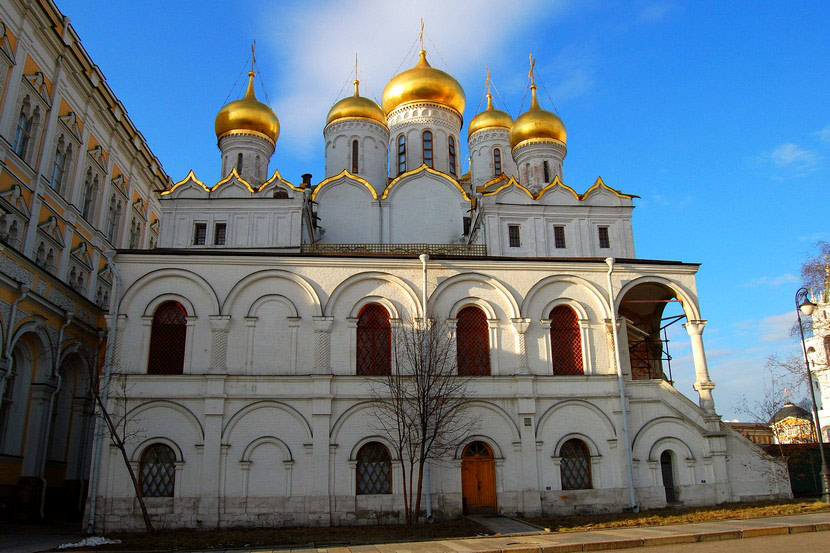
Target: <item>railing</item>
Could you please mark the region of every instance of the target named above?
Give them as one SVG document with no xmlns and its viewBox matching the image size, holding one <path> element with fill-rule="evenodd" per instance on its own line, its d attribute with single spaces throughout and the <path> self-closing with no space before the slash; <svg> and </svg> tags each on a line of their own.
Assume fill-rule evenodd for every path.
<svg viewBox="0 0 830 553">
<path fill-rule="evenodd" d="M 486 245 L 482 244 L 301 244 L 301 253 L 326 254 L 360 254 L 383 255 L 416 255 L 424 253 L 432 255 L 459 256 L 487 256 Z"/>
</svg>

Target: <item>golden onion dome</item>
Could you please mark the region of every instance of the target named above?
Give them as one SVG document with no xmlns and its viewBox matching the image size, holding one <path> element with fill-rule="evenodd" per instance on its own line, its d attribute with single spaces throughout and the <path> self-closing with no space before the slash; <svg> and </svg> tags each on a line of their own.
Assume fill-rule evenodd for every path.
<svg viewBox="0 0 830 553">
<path fill-rule="evenodd" d="M 414 102 L 433 102 L 453 109 L 463 116 L 466 99 L 462 86 L 452 76 L 445 72 L 431 67 L 427 61 L 425 50 L 421 50 L 419 60 L 414 67 L 399 74 L 391 79 L 384 89 L 382 96 L 382 107 L 387 115 L 396 108 L 402 105 Z"/>
<path fill-rule="evenodd" d="M 365 119 L 375 121 L 386 126 L 386 118 L 384 113 L 380 106 L 372 100 L 359 95 L 359 80 L 354 80 L 354 96 L 344 98 L 337 102 L 329 111 L 326 122 L 326 126 L 336 121 L 351 119 Z"/>
<path fill-rule="evenodd" d="M 536 87 L 534 83 L 531 87 L 532 96 L 530 108 L 514 121 L 510 134 L 510 145 L 513 150 L 521 144 L 529 141 L 538 142 L 560 142 L 565 144 L 567 135 L 565 127 L 561 119 L 553 113 L 541 109 L 537 100 Z"/>
<path fill-rule="evenodd" d="M 513 124 L 513 121 L 510 115 L 503 111 L 494 109 L 491 94 L 487 94 L 487 106 L 486 110 L 476 115 L 470 122 L 468 132 L 468 137 L 481 130 L 492 128 L 502 128 L 510 130 Z"/>
<path fill-rule="evenodd" d="M 280 129 L 279 121 L 273 110 L 265 104 L 258 101 L 254 91 L 254 72 L 249 72 L 249 81 L 246 93 L 242 99 L 231 102 L 224 106 L 217 115 L 215 122 L 215 130 L 217 139 L 234 134 L 254 134 L 262 136 L 275 144 L 278 138 Z"/>
</svg>

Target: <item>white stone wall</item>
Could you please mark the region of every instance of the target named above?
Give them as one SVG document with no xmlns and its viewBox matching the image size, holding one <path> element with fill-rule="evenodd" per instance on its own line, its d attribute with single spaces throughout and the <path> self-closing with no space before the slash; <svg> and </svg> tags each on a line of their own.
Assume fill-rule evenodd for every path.
<svg viewBox="0 0 830 553">
<path fill-rule="evenodd" d="M 378 195 L 382 194 L 387 182 L 388 166 L 388 154 L 389 132 L 387 128 L 373 121 L 361 120 L 346 120 L 335 122 L 327 126 L 324 131 L 325 147 L 326 178 L 337 175 L 345 170 L 362 177 L 370 183 Z M 352 165 L 352 144 L 354 140 L 358 140 L 358 171 L 354 173 Z"/>
<path fill-rule="evenodd" d="M 275 148 L 274 144 L 262 137 L 252 134 L 236 134 L 222 137 L 218 143 L 222 158 L 222 166 L 220 178 L 226 177 L 235 168 L 240 176 L 256 188 L 268 179 L 268 165 Z M 239 161 L 240 154 L 242 158 L 242 164 L 240 168 Z"/>
<path fill-rule="evenodd" d="M 368 301 L 383 304 L 395 319 L 421 316 L 421 262 L 410 258 L 256 257 L 230 254 L 194 255 L 172 258 L 173 254 L 119 254 L 123 283 L 118 324 L 117 371 L 130 379 L 128 408 L 142 436 L 130 452 L 136 464 L 144 447 L 158 441 L 171 445 L 177 456 L 175 497 L 151 499 L 151 510 L 163 528 L 298 524 L 360 524 L 398 521 L 402 502 L 399 460 L 393 461 L 393 495 L 357 496 L 355 477 L 356 452 L 366 441 L 384 441 L 373 428 L 366 378 L 355 376 L 355 317 Z M 437 316 L 451 318 L 465 305 L 480 305 L 491 322 L 492 376 L 472 380 L 470 409 L 479 423 L 467 441 L 484 440 L 494 451 L 498 510 L 510 514 L 614 511 L 626 507 L 628 495 L 619 393 L 606 321 L 611 315 L 605 284 L 607 266 L 601 262 L 515 262 L 431 260 L 428 309 Z M 677 459 L 676 480 L 680 500 L 685 506 L 762 497 L 787 497 L 790 491 L 760 477 L 770 467 L 751 444 L 727 432 L 713 413 L 707 413 L 663 381 L 628 381 L 629 413 L 637 495 L 643 507 L 666 505 L 658 462 L 661 452 L 669 448 Z M 181 302 L 188 312 L 188 330 L 183 376 L 146 375 L 150 325 L 155 307 L 170 298 Z M 114 450 L 104 449 L 96 523 L 100 531 L 136 527 L 141 524 L 126 472 Z M 546 313 L 561 302 L 572 306 L 580 316 L 585 376 L 552 376 Z M 614 284 L 623 290 L 638 282 L 657 281 L 675 287 L 691 317 L 698 320 L 694 265 L 618 264 Z M 431 468 L 434 512 L 440 517 L 459 515 L 462 509 L 460 450 Z M 585 441 L 591 453 L 592 490 L 562 491 L 558 461 L 560 445 L 573 436 Z"/>
<path fill-rule="evenodd" d="M 460 131 L 463 121 L 457 112 L 439 104 L 425 103 L 411 103 L 399 107 L 388 114 L 387 118 L 390 130 L 389 135 L 389 149 L 390 153 L 389 176 L 393 178 L 398 175 L 398 164 L 397 149 L 399 136 L 404 135 L 407 141 L 406 155 L 407 159 L 406 171 L 414 170 L 424 163 L 422 136 L 425 130 L 430 130 L 433 134 L 433 169 L 460 178 L 462 165 L 461 152 Z M 448 141 L 450 136 L 454 137 L 456 148 L 456 168 L 453 174 L 449 169 Z"/>
<path fill-rule="evenodd" d="M 563 180 L 563 161 L 567 152 L 565 143 L 532 143 L 521 145 L 514 149 L 512 153 L 517 167 L 518 179 L 529 189 L 535 193 L 542 188 L 553 181 L 556 176 Z M 548 162 L 548 178 L 545 179 L 543 164 Z"/>
<path fill-rule="evenodd" d="M 519 178 L 516 164 L 513 158 L 509 143 L 509 130 L 500 128 L 492 128 L 479 131 L 468 138 L 468 147 L 471 159 L 470 173 L 473 190 L 478 186 L 482 185 L 498 177 L 495 173 L 493 149 L 499 148 L 501 152 L 502 173 L 514 178 Z"/>
</svg>

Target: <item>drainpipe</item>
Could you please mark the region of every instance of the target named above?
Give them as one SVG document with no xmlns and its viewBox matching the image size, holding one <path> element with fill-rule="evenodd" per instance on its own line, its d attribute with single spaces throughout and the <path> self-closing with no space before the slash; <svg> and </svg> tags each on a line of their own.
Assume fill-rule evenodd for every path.
<svg viewBox="0 0 830 553">
<path fill-rule="evenodd" d="M 21 284 L 20 287 L 21 294 L 11 305 L 9 314 L 9 318 L 5 334 L 4 355 L 6 363 L 6 368 L 0 381 L 0 406 L 2 406 L 2 402 L 5 395 L 6 387 L 8 380 L 11 376 L 12 366 L 12 354 L 11 350 L 12 334 L 16 317 L 18 304 L 26 298 L 30 290 L 28 286 Z"/>
<path fill-rule="evenodd" d="M 107 334 L 107 345 L 105 357 L 105 372 L 101 391 L 103 408 L 107 408 L 109 382 L 111 374 L 117 323 L 117 316 L 120 305 L 120 300 L 118 296 L 121 279 L 120 274 L 114 262 L 116 250 L 110 250 L 106 253 L 108 260 L 108 264 L 112 273 L 113 277 L 109 314 L 110 320 L 110 327 Z M 97 488 L 100 470 L 101 453 L 103 440 L 100 417 L 95 420 L 93 440 L 94 440 L 90 481 L 88 488 L 88 495 L 90 499 L 89 516 L 86 530 L 87 534 L 93 534 L 97 497 Z M 99 406 L 95 405 L 94 411 L 98 412 Z"/>
<path fill-rule="evenodd" d="M 55 408 L 56 397 L 61 390 L 62 382 L 62 376 L 58 367 L 60 359 L 60 352 L 65 330 L 72 322 L 73 315 L 72 312 L 66 312 L 66 321 L 60 328 L 58 333 L 57 346 L 55 349 L 53 361 L 53 375 L 57 380 L 57 385 L 51 394 L 47 411 L 46 422 L 41 460 L 40 479 L 42 485 L 40 507 L 40 517 L 42 520 L 45 516 L 45 507 L 48 483 L 45 474 L 52 420 L 53 411 Z"/>
<path fill-rule="evenodd" d="M 625 381 L 621 365 L 621 358 L 615 295 L 612 280 L 612 275 L 614 268 L 614 258 L 609 257 L 605 260 L 608 266 L 607 279 L 609 298 L 612 314 L 612 325 L 613 331 L 615 356 L 619 386 L 623 428 L 623 439 L 625 443 L 625 447 L 627 466 L 630 503 L 633 512 L 639 512 L 639 508 L 634 483 L 632 451 L 629 435 L 629 420 L 628 404 L 625 392 Z"/>
<path fill-rule="evenodd" d="M 424 348 L 427 348 L 427 336 L 426 331 L 428 322 L 427 299 L 428 271 L 427 264 L 430 258 L 429 254 L 424 253 L 418 257 L 422 263 L 423 273 L 422 294 L 422 305 L 424 321 Z M 432 512 L 431 499 L 431 486 L 430 469 L 431 465 L 428 458 L 425 463 L 424 472 L 426 494 L 425 498 L 426 520 L 428 523 L 432 523 L 434 519 Z"/>
</svg>

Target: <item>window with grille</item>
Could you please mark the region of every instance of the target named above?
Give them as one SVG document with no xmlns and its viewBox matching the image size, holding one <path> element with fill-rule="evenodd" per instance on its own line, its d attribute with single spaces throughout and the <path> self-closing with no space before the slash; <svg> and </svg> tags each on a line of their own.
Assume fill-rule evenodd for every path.
<svg viewBox="0 0 830 553">
<path fill-rule="evenodd" d="M 214 245 L 225 245 L 226 241 L 226 223 L 215 223 L 214 242 L 213 240 Z"/>
<path fill-rule="evenodd" d="M 356 375 L 377 376 L 388 375 L 391 371 L 391 324 L 388 311 L 382 306 L 378 304 L 369 304 L 362 309 L 358 317 L 357 330 Z"/>
<path fill-rule="evenodd" d="M 422 136 L 423 150 L 423 160 L 424 164 L 431 168 L 433 167 L 433 139 L 431 131 L 424 131 Z"/>
<path fill-rule="evenodd" d="M 352 140 L 351 163 L 352 168 L 351 171 L 352 173 L 357 174 L 359 171 L 358 161 L 359 153 L 359 145 L 358 140 Z"/>
<path fill-rule="evenodd" d="M 405 135 L 401 134 L 398 138 L 398 169 L 397 174 L 400 175 L 406 171 L 406 140 Z"/>
<path fill-rule="evenodd" d="M 28 145 L 31 139 L 31 135 L 34 117 L 31 113 L 31 103 L 27 96 L 22 103 L 21 110 L 19 115 L 14 138 L 13 149 L 20 158 L 24 160 Z"/>
<path fill-rule="evenodd" d="M 521 246 L 520 233 L 520 225 L 508 225 L 508 235 L 509 247 L 513 248 L 517 248 Z"/>
<path fill-rule="evenodd" d="M 585 443 L 578 439 L 570 439 L 564 443 L 560 449 L 560 467 L 562 490 L 590 489 L 592 487 L 591 474 L 591 464 L 590 453 Z"/>
<path fill-rule="evenodd" d="M 489 329 L 485 313 L 479 308 L 474 306 L 469 306 L 462 309 L 458 314 L 456 326 L 457 356 L 457 362 L 458 374 L 462 376 L 487 376 L 491 375 L 490 357 Z"/>
<path fill-rule="evenodd" d="M 392 470 L 390 453 L 384 445 L 378 442 L 369 442 L 360 448 L 357 455 L 357 487 L 356 491 L 358 495 L 377 494 L 392 494 Z"/>
<path fill-rule="evenodd" d="M 194 232 L 193 245 L 204 245 L 206 242 L 206 223 L 196 223 L 194 226 Z"/>
<path fill-rule="evenodd" d="M 139 464 L 139 485 L 143 497 L 173 497 L 175 486 L 175 464 L 176 460 L 174 451 L 165 444 L 158 443 L 148 446 L 142 453 Z"/>
<path fill-rule="evenodd" d="M 51 188 L 57 192 L 62 194 L 62 189 L 69 158 L 72 152 L 72 145 L 65 145 L 63 136 L 61 136 L 58 141 L 53 162 L 53 168 L 50 183 Z"/>
<path fill-rule="evenodd" d="M 502 170 L 501 153 L 500 148 L 494 148 L 493 152 L 494 172 L 494 176 L 497 177 L 502 174 Z"/>
<path fill-rule="evenodd" d="M 565 226 L 554 226 L 554 236 L 555 248 L 560 249 L 566 248 L 565 230 Z"/>
<path fill-rule="evenodd" d="M 450 136 L 448 140 L 448 149 L 449 171 L 454 177 L 457 173 L 456 168 L 456 147 L 454 137 Z"/>
<path fill-rule="evenodd" d="M 584 374 L 582 355 L 582 348 L 579 323 L 576 312 L 568 306 L 561 305 L 554 308 L 550 313 L 551 325 L 551 347 L 553 375 L 580 375 Z"/>
<path fill-rule="evenodd" d="M 82 214 L 83 218 L 89 221 L 94 217 L 95 207 L 95 203 L 99 187 L 99 178 L 97 174 L 93 174 L 91 168 L 87 170 L 83 191 Z"/>
<path fill-rule="evenodd" d="M 167 301 L 158 306 L 154 314 L 151 328 L 150 349 L 148 364 L 148 374 L 166 375 L 183 373 L 187 327 L 186 312 L 182 305 L 174 301 Z"/>
<path fill-rule="evenodd" d="M 550 178 L 549 164 L 547 160 L 543 161 L 543 173 L 544 181 L 545 183 L 549 183 L 551 179 Z"/>
<path fill-rule="evenodd" d="M 237 157 L 237 163 L 236 170 L 237 168 L 237 173 L 241 175 L 243 167 L 243 154 L 239 153 Z"/>
<path fill-rule="evenodd" d="M 600 226 L 602 227 L 598 227 L 599 247 L 605 249 L 610 248 L 609 227 L 605 226 Z"/>
</svg>

